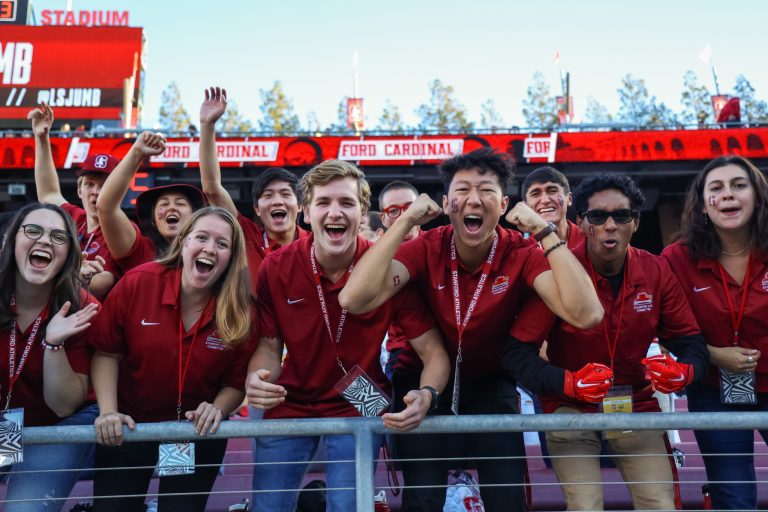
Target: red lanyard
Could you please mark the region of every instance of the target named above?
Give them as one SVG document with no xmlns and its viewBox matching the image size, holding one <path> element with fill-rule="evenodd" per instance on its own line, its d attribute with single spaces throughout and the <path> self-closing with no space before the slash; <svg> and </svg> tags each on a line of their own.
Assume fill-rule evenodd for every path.
<svg viewBox="0 0 768 512">
<path fill-rule="evenodd" d="M 42 320 L 42 315 L 38 315 L 33 324 L 32 329 L 21 358 L 18 368 L 16 368 L 16 332 L 17 328 L 16 319 L 16 306 L 15 297 L 12 293 L 10 300 L 11 306 L 14 315 L 11 323 L 9 341 L 9 386 L 5 404 L 4 410 L 8 410 L 11 400 L 13 388 L 21 373 L 25 365 L 29 353 L 34 342 Z"/>
<path fill-rule="evenodd" d="M 318 270 L 318 266 L 315 255 L 315 246 L 313 242 L 310 252 L 310 261 L 312 268 L 319 299 L 324 320 L 338 365 L 346 376 L 347 372 L 342 363 L 336 351 L 336 346 L 340 341 L 342 335 L 347 313 L 347 309 L 342 309 L 335 339 L 332 333 L 328 311 Z M 347 272 L 351 274 L 354 264 L 354 258 Z"/>
<path fill-rule="evenodd" d="M 724 293 L 731 318 L 734 333 L 733 344 L 737 346 L 739 342 L 739 330 L 743 318 L 748 290 L 748 285 L 750 273 L 751 261 L 751 257 L 748 257 L 746 271 L 742 285 L 742 293 L 738 313 L 734 311 L 734 306 L 728 288 L 725 271 L 722 265 L 718 261 L 718 265 L 721 276 Z"/>
<path fill-rule="evenodd" d="M 199 329 L 207 310 L 211 303 L 212 297 L 207 303 L 200 316 L 195 324 L 192 338 L 186 360 L 186 362 L 183 362 L 183 349 L 184 329 L 181 308 L 179 306 L 179 353 L 178 376 L 177 418 L 180 422 L 182 407 L 182 396 L 183 388 L 187 372 L 189 367 L 194 345 Z"/>
<path fill-rule="evenodd" d="M 470 303 L 462 321 L 459 287 L 458 270 L 458 266 L 455 243 L 455 235 L 451 239 L 451 259 L 450 263 L 451 269 L 454 307 L 456 321 L 458 333 L 458 351 L 457 360 L 460 360 L 461 352 L 461 346 L 465 329 L 476 306 L 483 288 L 487 280 L 494 258 L 498 242 L 498 235 L 494 233 L 493 243 L 487 259 L 483 264 L 481 275 Z"/>
<path fill-rule="evenodd" d="M 271 254 L 272 250 L 269 244 L 269 239 L 267 235 L 266 231 L 263 231 L 263 242 L 265 255 Z"/>
<path fill-rule="evenodd" d="M 623 281 L 622 286 L 617 295 L 618 303 L 620 310 L 619 319 L 612 345 L 611 344 L 607 324 L 607 315 L 604 315 L 601 323 L 603 327 L 605 340 L 610 360 L 610 367 L 613 371 L 615 351 L 620 334 L 624 308 L 624 300 L 622 292 L 627 285 L 628 275 L 628 269 L 630 261 L 630 254 L 628 250 L 627 252 L 623 273 Z M 593 281 L 596 291 L 597 289 L 597 276 L 589 258 L 587 258 Z"/>
</svg>

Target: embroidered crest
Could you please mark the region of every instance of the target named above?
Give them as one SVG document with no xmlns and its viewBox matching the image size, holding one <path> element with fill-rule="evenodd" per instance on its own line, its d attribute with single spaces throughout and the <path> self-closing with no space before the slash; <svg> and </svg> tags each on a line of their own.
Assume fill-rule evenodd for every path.
<svg viewBox="0 0 768 512">
<path fill-rule="evenodd" d="M 651 311 L 653 307 L 653 298 L 652 294 L 644 292 L 639 292 L 636 297 L 633 303 L 636 312 L 644 312 Z"/>
<path fill-rule="evenodd" d="M 494 281 L 491 288 L 491 293 L 494 295 L 500 294 L 506 292 L 509 287 L 509 276 L 498 276 Z"/>
</svg>

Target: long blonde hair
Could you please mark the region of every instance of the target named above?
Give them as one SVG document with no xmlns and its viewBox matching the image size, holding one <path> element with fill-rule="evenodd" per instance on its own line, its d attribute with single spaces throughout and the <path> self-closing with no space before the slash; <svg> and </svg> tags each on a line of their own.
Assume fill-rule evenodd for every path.
<svg viewBox="0 0 768 512">
<path fill-rule="evenodd" d="M 243 232 L 236 218 L 228 211 L 220 207 L 210 206 L 195 211 L 182 226 L 178 237 L 174 239 L 166 255 L 157 262 L 170 268 L 179 268 L 183 265 L 182 252 L 184 242 L 198 220 L 209 215 L 215 215 L 227 222 L 232 229 L 231 257 L 226 270 L 214 286 L 213 292 L 216 297 L 215 323 L 220 336 L 227 346 L 232 347 L 245 340 L 250 335 L 252 327 L 252 301 L 250 291 L 250 279 L 247 266 L 246 250 Z"/>
</svg>

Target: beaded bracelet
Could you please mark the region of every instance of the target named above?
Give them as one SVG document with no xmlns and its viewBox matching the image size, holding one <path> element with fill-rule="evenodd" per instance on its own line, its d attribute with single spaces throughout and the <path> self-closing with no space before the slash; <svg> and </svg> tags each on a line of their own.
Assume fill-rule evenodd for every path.
<svg viewBox="0 0 768 512">
<path fill-rule="evenodd" d="M 548 257 L 551 252 L 560 247 L 566 245 L 567 241 L 562 240 L 557 243 L 553 245 L 542 254 L 546 257 Z"/>
<path fill-rule="evenodd" d="M 53 351 L 58 351 L 63 349 L 63 343 L 61 344 L 56 345 L 48 343 L 46 339 L 44 338 L 40 340 L 42 345 L 46 350 Z"/>
</svg>

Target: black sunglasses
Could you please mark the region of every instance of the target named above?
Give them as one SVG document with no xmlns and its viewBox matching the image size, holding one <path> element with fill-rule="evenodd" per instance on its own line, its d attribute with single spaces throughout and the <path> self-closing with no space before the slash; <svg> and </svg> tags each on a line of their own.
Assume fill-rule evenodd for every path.
<svg viewBox="0 0 768 512">
<path fill-rule="evenodd" d="M 37 240 L 41 239 L 45 232 L 44 228 L 36 224 L 28 224 L 22 225 L 20 229 L 23 231 L 26 237 L 32 240 Z M 67 231 L 59 229 L 51 229 L 49 232 L 49 238 L 52 243 L 58 245 L 64 245 L 68 243 L 70 239 Z"/>
<path fill-rule="evenodd" d="M 639 211 L 634 209 L 620 209 L 612 211 L 608 211 L 599 209 L 584 211 L 580 216 L 587 219 L 588 223 L 592 225 L 603 225 L 609 217 L 613 217 L 615 224 L 627 224 L 639 217 Z"/>
</svg>

